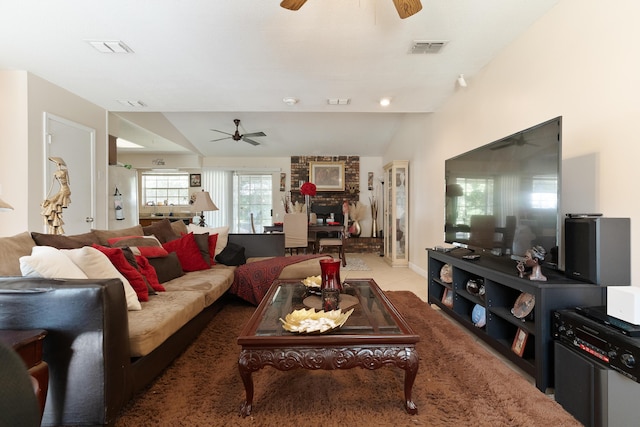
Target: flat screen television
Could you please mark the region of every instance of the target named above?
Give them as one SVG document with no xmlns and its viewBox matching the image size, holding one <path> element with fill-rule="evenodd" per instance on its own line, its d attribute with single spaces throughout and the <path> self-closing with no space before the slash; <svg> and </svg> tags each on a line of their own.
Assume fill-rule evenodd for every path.
<svg viewBox="0 0 640 427">
<path fill-rule="evenodd" d="M 526 250 L 536 245 L 544 247 L 547 253 L 545 261 L 548 266 L 558 266 L 558 245 L 560 241 L 561 140 L 562 117 L 557 117 L 452 158 L 445 161 L 446 196 L 445 221 L 445 242 L 482 252 L 489 252 L 497 256 L 523 256 Z"/>
</svg>

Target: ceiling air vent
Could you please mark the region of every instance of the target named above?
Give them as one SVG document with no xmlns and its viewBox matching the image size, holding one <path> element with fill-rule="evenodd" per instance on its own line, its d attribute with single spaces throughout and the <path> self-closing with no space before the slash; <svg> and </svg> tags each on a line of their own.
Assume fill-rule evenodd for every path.
<svg viewBox="0 0 640 427">
<path fill-rule="evenodd" d="M 123 42 L 118 40 L 86 40 L 89 44 L 97 50 L 102 53 L 123 53 L 128 54 L 133 53 L 133 50 Z"/>
<path fill-rule="evenodd" d="M 447 43 L 446 41 L 427 41 L 413 40 L 410 51 L 411 54 L 430 54 L 439 53 L 440 51 Z"/>
<path fill-rule="evenodd" d="M 143 101 L 137 100 L 117 100 L 117 102 L 124 106 L 129 107 L 139 108 L 143 108 L 147 106 Z"/>
</svg>

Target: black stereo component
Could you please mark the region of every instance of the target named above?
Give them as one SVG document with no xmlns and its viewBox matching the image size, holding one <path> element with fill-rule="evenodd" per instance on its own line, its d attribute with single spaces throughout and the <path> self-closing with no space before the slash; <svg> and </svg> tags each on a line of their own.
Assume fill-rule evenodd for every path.
<svg viewBox="0 0 640 427">
<path fill-rule="evenodd" d="M 552 333 L 553 337 L 588 357 L 597 361 L 617 371 L 636 382 L 640 382 L 640 338 L 636 338 L 625 335 L 615 328 L 592 319 L 572 309 L 553 311 Z"/>
</svg>

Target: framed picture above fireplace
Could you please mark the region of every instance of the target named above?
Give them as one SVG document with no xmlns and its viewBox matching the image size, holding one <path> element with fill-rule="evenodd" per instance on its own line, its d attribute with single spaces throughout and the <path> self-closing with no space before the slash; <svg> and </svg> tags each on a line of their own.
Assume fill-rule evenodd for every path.
<svg viewBox="0 0 640 427">
<path fill-rule="evenodd" d="M 345 185 L 345 162 L 309 162 L 309 181 L 315 184 L 318 191 L 344 191 Z"/>
</svg>

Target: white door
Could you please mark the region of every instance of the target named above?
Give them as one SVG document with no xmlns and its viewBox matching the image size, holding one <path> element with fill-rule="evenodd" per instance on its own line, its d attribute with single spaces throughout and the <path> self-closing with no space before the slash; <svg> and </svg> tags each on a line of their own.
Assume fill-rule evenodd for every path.
<svg viewBox="0 0 640 427">
<path fill-rule="evenodd" d="M 45 112 L 45 127 L 44 132 L 45 148 L 44 165 L 45 175 L 44 196 L 43 200 L 57 193 L 60 187 L 54 176 L 57 169 L 57 164 L 49 160 L 50 157 L 58 157 L 63 159 L 67 166 L 68 172 L 68 182 L 71 193 L 71 203 L 64 209 L 62 215 L 64 234 L 69 235 L 88 232 L 92 228 L 95 214 L 95 129 L 84 126 Z M 44 225 L 44 233 L 49 232 Z"/>
</svg>

